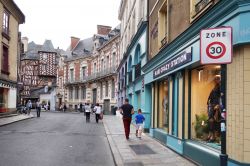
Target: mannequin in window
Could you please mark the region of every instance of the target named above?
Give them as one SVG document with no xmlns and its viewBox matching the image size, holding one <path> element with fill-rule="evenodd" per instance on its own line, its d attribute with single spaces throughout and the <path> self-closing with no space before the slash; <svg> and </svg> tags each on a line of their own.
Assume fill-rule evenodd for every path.
<svg viewBox="0 0 250 166">
<path fill-rule="evenodd" d="M 164 111 L 164 118 L 165 116 L 164 125 L 163 123 L 164 127 L 168 127 L 168 100 L 167 96 L 164 96 L 164 99 L 162 100 L 162 104 Z"/>
<path fill-rule="evenodd" d="M 218 127 L 217 123 L 219 122 L 220 110 L 221 93 L 220 86 L 220 76 L 216 76 L 214 80 L 215 84 L 214 88 L 212 90 L 209 95 L 207 103 L 208 107 L 208 124 L 209 132 L 208 139 L 207 137 L 208 142 L 214 142 L 215 140 L 215 132 Z"/>
</svg>

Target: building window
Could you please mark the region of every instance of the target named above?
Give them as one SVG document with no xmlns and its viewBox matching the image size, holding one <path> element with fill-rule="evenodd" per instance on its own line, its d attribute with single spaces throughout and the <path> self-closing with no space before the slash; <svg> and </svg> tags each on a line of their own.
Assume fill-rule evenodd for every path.
<svg viewBox="0 0 250 166">
<path fill-rule="evenodd" d="M 3 48 L 2 63 L 2 65 L 1 72 L 5 74 L 9 74 L 9 59 L 8 50 L 8 46 L 7 48 L 4 44 L 2 48 Z"/>
<path fill-rule="evenodd" d="M 117 54 L 113 53 L 112 58 L 112 66 L 115 67 L 116 65 L 116 55 Z"/>
<path fill-rule="evenodd" d="M 106 81 L 105 90 L 105 96 L 108 97 L 108 81 Z"/>
<path fill-rule="evenodd" d="M 104 59 L 102 59 L 101 62 L 101 71 L 105 70 L 104 69 Z"/>
<path fill-rule="evenodd" d="M 141 67 L 140 58 L 141 54 L 140 45 L 137 45 L 135 53 L 134 63 L 135 65 L 135 71 L 134 69 L 135 73 L 134 76 L 135 74 L 135 79 L 139 78 L 141 75 Z"/>
<path fill-rule="evenodd" d="M 197 18 L 205 11 L 211 6 L 216 3 L 215 2 L 214 0 L 190 0 L 191 6 L 190 11 L 191 9 L 191 21 L 195 20 Z"/>
<path fill-rule="evenodd" d="M 75 99 L 79 99 L 79 87 L 75 87 Z"/>
<path fill-rule="evenodd" d="M 116 97 L 115 96 L 115 82 L 116 81 L 112 80 L 112 98 Z"/>
<path fill-rule="evenodd" d="M 159 83 L 158 94 L 159 92 L 158 109 L 158 122 L 157 127 L 162 129 L 166 131 L 167 132 L 169 132 L 169 82 L 168 80 L 164 80 Z"/>
<path fill-rule="evenodd" d="M 5 10 L 3 14 L 3 32 L 8 35 L 9 35 L 9 20 L 10 14 Z"/>
<path fill-rule="evenodd" d="M 48 56 L 45 52 L 42 56 L 42 58 L 45 62 L 46 60 L 47 62 Z"/>
<path fill-rule="evenodd" d="M 74 80 L 74 69 L 70 69 L 70 81 L 73 82 Z"/>
<path fill-rule="evenodd" d="M 109 56 L 107 56 L 106 59 L 106 69 L 110 68 L 109 67 Z"/>
<path fill-rule="evenodd" d="M 158 27 L 158 44 L 159 48 L 162 48 L 167 42 L 168 44 L 168 17 L 167 12 L 168 14 L 167 9 L 167 2 L 165 2 L 160 9 L 158 13 L 159 18 Z"/>
<path fill-rule="evenodd" d="M 86 99 L 86 87 L 82 87 L 82 99 Z"/>
<path fill-rule="evenodd" d="M 220 148 L 220 122 L 221 116 L 220 118 L 221 110 L 220 111 L 221 99 L 220 82 L 221 74 L 221 65 L 209 65 L 207 66 L 203 66 L 199 68 L 192 70 L 191 75 L 191 122 L 192 126 L 191 131 L 191 135 L 192 139 L 201 141 L 209 145 Z"/>
<path fill-rule="evenodd" d="M 69 99 L 73 99 L 73 88 L 69 88 Z"/>
<path fill-rule="evenodd" d="M 96 63 L 94 63 L 94 70 L 93 71 L 95 75 L 96 72 Z"/>
<path fill-rule="evenodd" d="M 62 78 L 59 78 L 59 87 L 62 88 Z"/>
<path fill-rule="evenodd" d="M 86 67 L 82 67 L 82 80 L 84 80 L 86 76 Z"/>
<path fill-rule="evenodd" d="M 8 105 L 7 106 L 8 102 L 8 93 L 9 89 L 0 87 L 0 113 L 5 112 L 7 111 Z"/>
<path fill-rule="evenodd" d="M 100 99 L 104 98 L 103 97 L 103 86 L 101 82 L 100 89 Z"/>
</svg>

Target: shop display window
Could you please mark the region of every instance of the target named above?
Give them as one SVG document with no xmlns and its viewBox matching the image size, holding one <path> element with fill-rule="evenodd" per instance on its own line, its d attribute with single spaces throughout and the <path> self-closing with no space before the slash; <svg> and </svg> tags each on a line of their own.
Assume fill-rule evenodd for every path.
<svg viewBox="0 0 250 166">
<path fill-rule="evenodd" d="M 216 148 L 220 148 L 220 141 L 221 143 L 220 134 L 220 122 L 221 116 L 220 118 L 221 106 L 221 93 L 220 89 L 221 83 L 221 65 L 206 65 L 208 66 L 203 66 L 192 70 L 191 75 L 191 123 L 192 127 L 191 132 L 191 136 L 193 140 L 201 141 L 203 143 Z"/>
<path fill-rule="evenodd" d="M 169 84 L 168 80 L 166 80 L 159 83 L 159 92 L 158 109 L 158 125 L 157 127 L 162 129 L 166 131 L 167 132 L 169 132 Z"/>
</svg>

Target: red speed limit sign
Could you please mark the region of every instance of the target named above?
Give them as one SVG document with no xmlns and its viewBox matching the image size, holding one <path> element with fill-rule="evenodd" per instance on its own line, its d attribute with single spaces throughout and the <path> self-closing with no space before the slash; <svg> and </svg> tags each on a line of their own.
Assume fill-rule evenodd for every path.
<svg viewBox="0 0 250 166">
<path fill-rule="evenodd" d="M 232 62 L 232 28 L 230 27 L 222 27 L 218 28 L 214 28 L 201 30 L 200 35 L 200 54 L 201 64 L 227 64 Z"/>
</svg>

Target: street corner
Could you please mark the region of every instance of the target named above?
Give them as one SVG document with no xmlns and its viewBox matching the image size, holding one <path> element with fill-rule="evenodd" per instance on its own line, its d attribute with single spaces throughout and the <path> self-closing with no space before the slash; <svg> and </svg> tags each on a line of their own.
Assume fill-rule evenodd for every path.
<svg viewBox="0 0 250 166">
<path fill-rule="evenodd" d="M 1 118 L 0 121 L 0 126 L 8 125 L 9 124 L 24 120 L 34 118 L 34 115 L 32 114 L 29 115 L 25 114 L 18 114 L 20 115 L 10 116 L 12 117 Z"/>
</svg>

